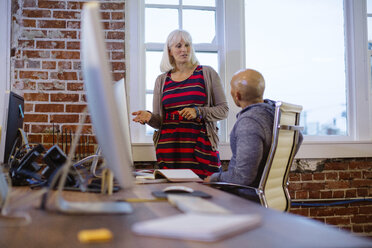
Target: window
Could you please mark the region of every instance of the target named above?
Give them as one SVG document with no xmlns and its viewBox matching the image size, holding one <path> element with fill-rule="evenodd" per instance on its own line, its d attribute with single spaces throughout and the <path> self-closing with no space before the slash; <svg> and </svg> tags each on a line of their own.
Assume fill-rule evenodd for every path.
<svg viewBox="0 0 372 248">
<path fill-rule="evenodd" d="M 347 107 L 345 64 L 344 18 L 342 1 L 328 0 L 306 0 L 300 1 L 284 0 L 280 1 L 272 0 L 245 0 L 246 49 L 246 67 L 255 68 L 263 74 L 267 82 L 266 86 L 265 97 L 275 100 L 281 100 L 302 105 L 303 109 L 301 120 L 301 124 L 304 128 L 304 135 L 339 135 L 344 136 L 348 135 Z"/>
<path fill-rule="evenodd" d="M 218 47 L 223 47 L 223 39 L 219 39 L 216 28 L 218 21 L 218 7 L 215 0 L 206 0 L 202 1 L 190 0 L 143 0 L 136 3 L 130 1 L 130 6 L 136 6 L 143 15 L 139 19 L 138 29 L 143 30 L 138 33 L 138 37 L 141 41 L 142 45 L 137 50 L 143 62 L 139 64 L 137 69 L 142 72 L 138 77 L 139 87 L 138 85 L 139 94 L 145 93 L 143 100 L 139 103 L 137 98 L 135 104 L 138 109 L 143 109 L 152 110 L 152 104 L 154 84 L 157 77 L 160 73 L 160 63 L 165 42 L 167 37 L 170 32 L 176 29 L 185 29 L 191 34 L 195 51 L 200 64 L 212 66 L 219 74 L 223 73 L 223 69 L 220 69 L 220 59 L 221 49 Z M 132 125 L 132 130 L 136 133 L 134 142 L 151 142 L 153 129 L 147 125 L 145 126 Z M 219 123 L 222 137 L 225 137 L 225 124 Z M 131 14 L 131 12 L 126 13 Z"/>
<path fill-rule="evenodd" d="M 372 89 L 372 0 L 367 0 L 367 19 L 368 37 L 368 50 L 369 62 L 369 66 L 371 71 L 370 76 L 370 84 Z"/>
<path fill-rule="evenodd" d="M 146 101 L 145 105 L 147 110 L 152 110 L 152 99 L 155 79 L 161 73 L 159 68 L 165 41 L 169 33 L 176 29 L 183 29 L 189 31 L 192 37 L 195 51 L 200 63 L 212 66 L 217 72 L 219 71 L 218 60 L 218 42 L 216 36 L 216 5 L 214 0 L 204 1 L 178 0 L 169 1 L 155 0 L 145 0 L 144 31 L 145 35 L 144 39 L 145 51 L 146 68 L 145 72 L 146 76 Z M 146 135 L 151 136 L 153 132 L 152 128 L 146 124 Z"/>
<path fill-rule="evenodd" d="M 370 79 L 372 59 L 371 31 L 372 21 L 370 0 L 355 1 L 349 0 L 314 0 L 292 1 L 258 0 L 237 0 L 233 1 L 221 0 L 212 1 L 184 0 L 127 0 L 126 5 L 126 45 L 127 81 L 129 85 L 131 110 L 144 109 L 151 109 L 153 84 L 158 73 L 160 56 L 166 37 L 171 30 L 180 27 L 191 32 L 200 63 L 214 66 L 219 73 L 224 84 L 230 110 L 219 148 L 221 159 L 231 159 L 228 136 L 235 122 L 235 115 L 240 109 L 235 106 L 230 95 L 230 81 L 233 74 L 241 68 L 250 67 L 260 70 L 268 83 L 265 97 L 304 105 L 304 114 L 301 119 L 307 135 L 297 157 L 302 158 L 323 158 L 372 156 L 372 106 L 372 100 Z M 146 134 L 146 127 L 131 122 L 134 159 L 141 161 L 155 158 L 150 135 Z M 198 35 L 199 22 L 195 23 L 194 19 L 205 18 L 205 22 L 213 32 L 206 32 L 202 36 Z M 168 20 L 164 22 L 161 17 L 166 11 Z M 209 56 L 204 62 L 202 54 Z M 198 17 L 191 20 L 187 16 Z M 214 25 L 212 21 L 214 15 L 215 20 Z"/>
</svg>

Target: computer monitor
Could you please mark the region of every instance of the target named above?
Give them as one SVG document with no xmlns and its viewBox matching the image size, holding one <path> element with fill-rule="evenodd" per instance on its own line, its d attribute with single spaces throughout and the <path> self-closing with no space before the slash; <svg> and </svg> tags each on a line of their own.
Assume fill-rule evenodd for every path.
<svg viewBox="0 0 372 248">
<path fill-rule="evenodd" d="M 107 55 L 99 9 L 99 4 L 96 2 L 89 2 L 84 4 L 82 15 L 82 26 L 81 49 L 84 84 L 87 97 L 88 107 L 96 137 L 97 139 L 107 166 L 111 170 L 123 189 L 131 188 L 134 180 L 132 171 L 133 167 L 133 162 L 130 138 L 129 121 L 125 89 L 124 80 L 120 81 L 115 87 L 112 77 Z M 56 206 L 61 212 L 76 213 L 130 213 L 132 210 L 129 204 L 124 202 L 67 202 L 60 196 Z"/>
<path fill-rule="evenodd" d="M 8 159 L 13 147 L 17 137 L 18 130 L 23 128 L 23 124 L 24 114 L 23 115 L 24 107 L 24 98 L 21 96 L 11 91 L 5 93 L 4 106 L 5 113 L 2 125 L 2 131 L 0 143 L 0 164 L 8 162 Z M 22 143 L 22 140 L 19 140 L 20 144 Z"/>
<path fill-rule="evenodd" d="M 132 186 L 133 182 L 132 169 L 133 163 L 130 136 L 128 113 L 126 103 L 125 86 L 121 83 L 120 92 L 115 92 L 114 84 L 108 60 L 102 27 L 98 3 L 91 2 L 84 4 L 82 24 L 82 40 L 81 44 L 82 54 L 82 63 L 84 83 L 87 96 L 88 107 L 96 137 L 101 148 L 108 167 L 113 171 L 115 176 L 122 187 L 125 188 Z M 115 98 L 116 93 L 121 95 Z M 120 104 L 116 99 L 121 99 Z"/>
</svg>

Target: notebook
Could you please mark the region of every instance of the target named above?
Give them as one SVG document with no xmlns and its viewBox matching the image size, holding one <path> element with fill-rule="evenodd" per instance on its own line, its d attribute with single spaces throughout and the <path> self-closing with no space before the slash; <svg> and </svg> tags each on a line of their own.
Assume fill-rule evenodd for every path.
<svg viewBox="0 0 372 248">
<path fill-rule="evenodd" d="M 211 242 L 216 241 L 239 234 L 240 233 L 256 228 L 261 222 L 261 217 L 258 215 L 249 214 L 245 215 L 210 214 L 205 214 L 190 213 L 186 214 L 183 214 L 162 218 L 135 223 L 132 227 L 133 232 L 140 235 L 176 239 Z"/>
<path fill-rule="evenodd" d="M 203 180 L 196 174 L 191 170 L 189 169 L 155 169 L 153 173 L 146 175 L 137 176 L 136 179 L 140 181 L 149 180 L 166 179 L 170 182 L 202 182 Z"/>
</svg>

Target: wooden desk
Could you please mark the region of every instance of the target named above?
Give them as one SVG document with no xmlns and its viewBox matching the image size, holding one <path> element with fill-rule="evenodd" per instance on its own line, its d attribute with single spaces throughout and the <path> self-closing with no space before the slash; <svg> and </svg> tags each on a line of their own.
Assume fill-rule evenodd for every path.
<svg viewBox="0 0 372 248">
<path fill-rule="evenodd" d="M 37 208 L 39 201 L 35 202 L 27 210 L 32 217 L 32 224 L 22 227 L 0 228 L 0 247 L 5 248 L 21 247 L 30 248 L 57 247 L 75 248 L 82 247 L 166 247 L 194 247 L 216 248 L 229 247 L 296 247 L 372 247 L 372 240 L 355 236 L 350 233 L 301 216 L 278 212 L 274 210 L 264 208 L 256 204 L 237 197 L 197 183 L 189 183 L 184 185 L 206 192 L 213 195 L 212 201 L 228 208 L 235 213 L 260 213 L 264 219 L 261 226 L 245 233 L 214 243 L 208 243 L 137 236 L 131 232 L 131 225 L 136 222 L 181 213 L 167 202 L 154 202 L 132 203 L 134 213 L 126 215 L 65 215 L 52 210 L 44 211 Z M 92 201 L 105 199 L 116 200 L 130 197 L 151 198 L 151 191 L 165 188 L 164 184 L 137 185 L 132 189 L 116 193 L 111 196 L 74 192 L 64 192 L 66 200 L 82 201 L 87 200 Z M 83 229 L 94 229 L 103 227 L 110 229 L 114 235 L 114 239 L 109 243 L 81 244 L 77 238 L 77 233 Z M 18 194 L 24 193 L 25 188 L 12 188 Z"/>
</svg>

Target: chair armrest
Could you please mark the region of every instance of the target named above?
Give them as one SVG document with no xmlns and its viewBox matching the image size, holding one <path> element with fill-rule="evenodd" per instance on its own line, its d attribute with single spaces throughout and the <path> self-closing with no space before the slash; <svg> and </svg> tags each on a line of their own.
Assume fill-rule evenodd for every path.
<svg viewBox="0 0 372 248">
<path fill-rule="evenodd" d="M 207 185 L 215 188 L 228 189 L 234 189 L 232 188 L 241 189 L 245 189 L 256 190 L 258 189 L 250 186 L 237 184 L 224 182 L 203 182 L 204 185 Z"/>
</svg>

